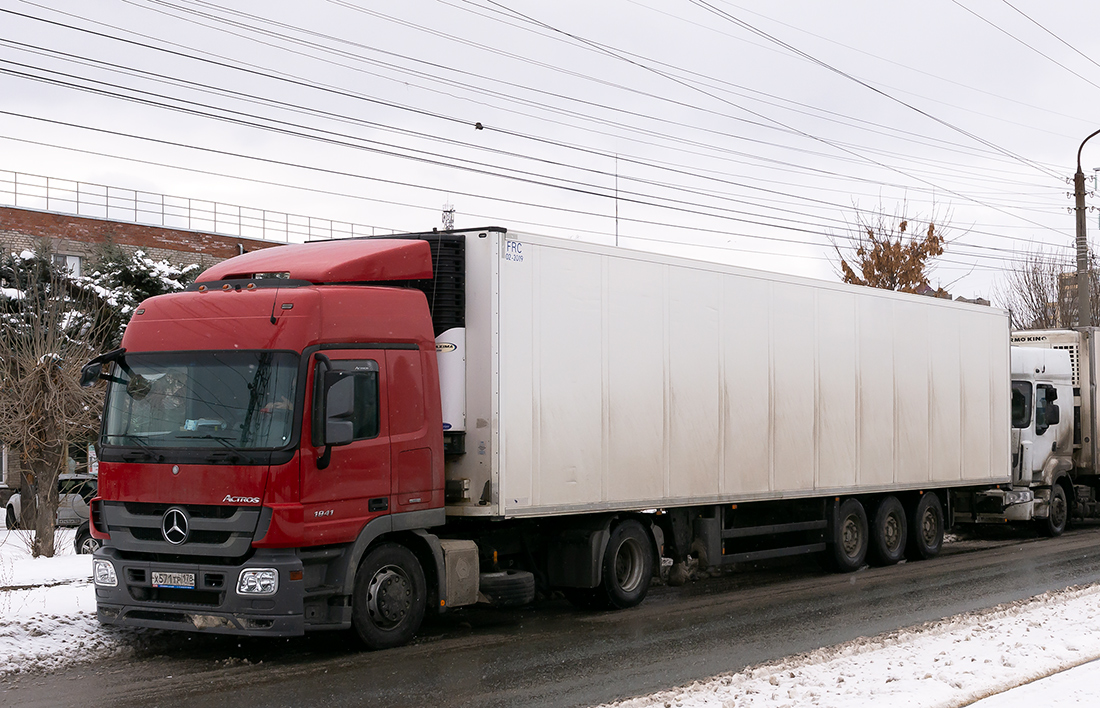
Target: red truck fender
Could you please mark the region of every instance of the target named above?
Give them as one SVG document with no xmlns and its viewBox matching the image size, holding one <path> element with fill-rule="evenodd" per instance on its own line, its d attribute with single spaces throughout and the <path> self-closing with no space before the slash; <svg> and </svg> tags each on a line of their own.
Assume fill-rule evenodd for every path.
<svg viewBox="0 0 1100 708">
<path fill-rule="evenodd" d="M 348 564 L 344 571 L 343 592 L 347 596 L 353 595 L 356 571 L 368 549 L 382 538 L 404 545 L 415 554 L 425 574 L 430 594 L 435 601 L 428 606 L 443 610 L 446 606 L 446 578 L 443 552 L 438 537 L 424 529 L 444 525 L 445 513 L 442 508 L 422 511 L 392 514 L 373 519 L 365 525 L 348 553 Z"/>
</svg>

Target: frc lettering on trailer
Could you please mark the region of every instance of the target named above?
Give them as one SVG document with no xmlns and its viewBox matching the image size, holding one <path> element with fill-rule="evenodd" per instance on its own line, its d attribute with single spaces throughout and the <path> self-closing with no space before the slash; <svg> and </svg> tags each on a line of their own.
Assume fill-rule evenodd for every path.
<svg viewBox="0 0 1100 708">
<path fill-rule="evenodd" d="M 261 500 L 257 497 L 245 497 L 226 495 L 223 500 L 224 503 L 247 504 L 259 504 Z"/>
<path fill-rule="evenodd" d="M 505 240 L 505 247 L 504 260 L 516 262 L 521 262 L 524 260 L 522 246 L 521 242 L 510 240 Z"/>
</svg>

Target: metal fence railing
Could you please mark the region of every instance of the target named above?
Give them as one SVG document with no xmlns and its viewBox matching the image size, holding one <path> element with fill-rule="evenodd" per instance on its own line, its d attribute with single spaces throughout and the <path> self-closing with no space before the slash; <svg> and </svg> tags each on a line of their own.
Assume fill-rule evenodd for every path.
<svg viewBox="0 0 1100 708">
<path fill-rule="evenodd" d="M 395 233 L 391 229 L 197 199 L 159 194 L 99 184 L 0 170 L 0 205 L 40 210 L 126 222 L 288 243 L 296 243 L 312 240 Z"/>
</svg>

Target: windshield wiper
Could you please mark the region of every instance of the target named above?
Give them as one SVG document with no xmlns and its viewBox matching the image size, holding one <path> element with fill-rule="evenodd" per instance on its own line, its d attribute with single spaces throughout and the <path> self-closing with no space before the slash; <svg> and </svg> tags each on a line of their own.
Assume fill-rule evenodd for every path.
<svg viewBox="0 0 1100 708">
<path fill-rule="evenodd" d="M 228 442 L 230 438 L 215 436 L 211 434 L 204 434 L 202 435 L 181 435 L 175 436 L 180 439 L 208 439 L 216 441 L 228 449 L 238 453 L 241 449 Z"/>
<path fill-rule="evenodd" d="M 162 454 L 154 452 L 152 448 L 138 436 L 131 434 L 115 435 L 109 437 L 129 439 L 144 451 L 144 455 L 156 462 L 161 462 L 165 458 Z M 126 455 L 135 453 L 123 453 L 124 460 Z"/>
</svg>

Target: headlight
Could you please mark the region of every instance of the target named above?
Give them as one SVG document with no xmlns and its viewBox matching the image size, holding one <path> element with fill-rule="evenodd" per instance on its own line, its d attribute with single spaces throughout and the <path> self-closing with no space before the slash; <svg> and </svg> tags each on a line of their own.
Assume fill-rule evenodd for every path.
<svg viewBox="0 0 1100 708">
<path fill-rule="evenodd" d="M 109 560 L 93 560 L 93 576 L 95 585 L 113 587 L 117 586 L 117 577 L 113 565 Z"/>
<path fill-rule="evenodd" d="M 1023 490 L 1014 490 L 1005 492 L 1004 501 L 1005 506 L 1029 502 L 1033 500 L 1033 494 L 1031 490 L 1025 489 Z"/>
<path fill-rule="evenodd" d="M 278 570 L 270 568 L 266 569 L 245 569 L 241 571 L 237 586 L 237 594 L 248 595 L 270 595 L 275 594 L 278 588 Z"/>
</svg>

